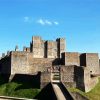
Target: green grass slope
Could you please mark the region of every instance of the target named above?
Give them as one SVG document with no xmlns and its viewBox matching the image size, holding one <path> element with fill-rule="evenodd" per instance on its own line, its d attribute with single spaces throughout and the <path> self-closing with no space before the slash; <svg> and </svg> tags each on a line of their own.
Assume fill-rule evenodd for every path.
<svg viewBox="0 0 100 100">
<path fill-rule="evenodd" d="M 99 77 L 99 81 L 97 85 L 89 92 L 85 93 L 75 88 L 69 88 L 69 91 L 74 92 L 78 92 L 89 99 L 90 100 L 100 100 L 100 79 Z"/>
<path fill-rule="evenodd" d="M 19 87 L 24 84 L 20 84 L 13 82 L 9 82 L 11 83 L 7 83 L 0 85 L 0 95 L 5 96 L 11 96 L 16 97 L 29 98 L 34 98 L 40 91 L 40 89 L 31 89 L 33 88 L 27 89 L 20 89 Z"/>
</svg>

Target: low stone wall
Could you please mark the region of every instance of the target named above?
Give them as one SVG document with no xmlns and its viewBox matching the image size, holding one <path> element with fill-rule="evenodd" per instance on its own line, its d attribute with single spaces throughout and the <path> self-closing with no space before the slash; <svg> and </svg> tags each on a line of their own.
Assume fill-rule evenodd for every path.
<svg viewBox="0 0 100 100">
<path fill-rule="evenodd" d="M 76 88 L 77 88 L 85 92 L 88 92 L 95 87 L 98 82 L 98 77 L 91 77 L 91 75 L 90 68 L 88 67 L 81 66 L 79 67 L 75 67 L 75 74 Z"/>
<path fill-rule="evenodd" d="M 84 70 L 84 82 L 85 88 L 85 92 L 88 92 L 95 87 L 98 82 L 98 77 L 91 77 L 91 73 L 89 68 L 87 66 Z"/>
<path fill-rule="evenodd" d="M 75 77 L 74 72 L 74 67 L 76 66 L 61 66 L 60 73 L 61 78 L 61 82 L 67 87 L 76 87 Z"/>
<path fill-rule="evenodd" d="M 41 86 L 39 87 L 43 88 L 48 84 L 50 83 L 51 79 L 51 73 L 49 72 L 42 72 L 41 75 L 41 79 L 40 77 L 41 84 L 40 82 Z"/>
<path fill-rule="evenodd" d="M 80 65 L 82 66 L 89 67 L 89 68 L 91 72 L 91 73 L 96 74 L 100 74 L 99 60 L 99 57 L 98 53 L 83 53 L 85 54 L 81 54 L 80 57 Z"/>
</svg>

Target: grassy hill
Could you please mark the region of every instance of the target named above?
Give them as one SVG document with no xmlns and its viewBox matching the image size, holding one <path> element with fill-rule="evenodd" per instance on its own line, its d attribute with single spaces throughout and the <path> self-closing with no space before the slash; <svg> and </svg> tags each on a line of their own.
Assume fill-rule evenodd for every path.
<svg viewBox="0 0 100 100">
<path fill-rule="evenodd" d="M 72 92 L 78 92 L 89 99 L 90 100 L 100 100 L 100 79 L 99 77 L 99 81 L 97 85 L 89 92 L 85 93 L 75 88 L 70 88 L 69 90 Z"/>
<path fill-rule="evenodd" d="M 36 89 L 28 88 L 30 89 L 25 89 L 19 88 L 24 84 L 20 84 L 13 82 L 9 82 L 11 83 L 6 83 L 2 85 L 0 85 L 0 95 L 7 96 L 17 97 L 28 98 L 34 98 L 40 91 L 40 89 Z"/>
</svg>

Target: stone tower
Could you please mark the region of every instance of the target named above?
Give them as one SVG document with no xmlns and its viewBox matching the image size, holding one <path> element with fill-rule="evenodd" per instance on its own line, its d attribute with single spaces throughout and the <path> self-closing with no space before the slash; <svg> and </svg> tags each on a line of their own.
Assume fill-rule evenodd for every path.
<svg viewBox="0 0 100 100">
<path fill-rule="evenodd" d="M 32 36 L 32 42 L 30 44 L 30 52 L 34 53 L 33 54 L 33 57 L 36 58 L 61 58 L 61 53 L 65 51 L 65 39 L 63 38 L 59 38 L 55 40 L 57 41 L 52 41 L 48 40 L 50 41 L 45 41 L 41 39 L 42 38 L 38 36 L 34 36 L 33 38 Z"/>
<path fill-rule="evenodd" d="M 33 36 L 35 37 L 32 37 L 32 45 L 31 50 L 33 53 L 33 57 L 36 58 L 43 58 L 44 56 L 44 41 L 42 41 L 41 37 L 37 36 Z"/>
<path fill-rule="evenodd" d="M 65 38 L 58 38 L 56 39 L 57 43 L 57 50 L 58 48 L 57 52 L 58 50 L 57 56 L 58 54 L 58 58 L 61 58 L 61 53 L 65 52 L 66 45 L 65 40 Z"/>
</svg>

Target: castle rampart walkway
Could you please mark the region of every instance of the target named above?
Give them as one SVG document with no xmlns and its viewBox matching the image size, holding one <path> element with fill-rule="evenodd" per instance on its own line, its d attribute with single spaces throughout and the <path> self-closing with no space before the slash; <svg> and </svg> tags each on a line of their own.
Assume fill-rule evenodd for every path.
<svg viewBox="0 0 100 100">
<path fill-rule="evenodd" d="M 57 98 L 57 100 L 73 100 L 72 96 L 70 94 L 66 89 L 66 92 L 62 83 L 52 83 L 53 88 L 56 96 Z"/>
</svg>

